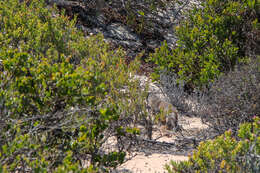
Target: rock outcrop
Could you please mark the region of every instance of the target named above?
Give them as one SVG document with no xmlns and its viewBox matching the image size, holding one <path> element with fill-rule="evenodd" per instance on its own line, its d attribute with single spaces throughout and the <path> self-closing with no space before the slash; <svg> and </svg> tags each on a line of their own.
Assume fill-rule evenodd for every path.
<svg viewBox="0 0 260 173">
<path fill-rule="evenodd" d="M 77 27 L 82 30 L 88 35 L 94 35 L 101 32 L 104 36 L 106 41 L 110 42 L 117 46 L 121 46 L 126 50 L 127 54 L 130 58 L 134 58 L 139 53 L 143 51 L 148 55 L 149 52 L 152 52 L 161 45 L 161 44 L 165 39 L 170 48 L 175 46 L 177 39 L 174 33 L 174 28 L 183 18 L 182 14 L 183 10 L 189 8 L 198 2 L 191 0 L 186 0 L 181 4 L 176 2 L 160 0 L 157 1 L 153 10 L 151 10 L 152 6 L 150 1 L 135 1 L 121 0 L 123 1 L 111 0 L 107 1 L 101 0 L 89 0 L 85 1 L 79 0 L 46 0 L 51 4 L 55 3 L 60 8 L 65 9 L 67 14 L 70 16 L 77 15 L 78 17 Z M 133 19 L 130 18 L 132 14 Z"/>
</svg>

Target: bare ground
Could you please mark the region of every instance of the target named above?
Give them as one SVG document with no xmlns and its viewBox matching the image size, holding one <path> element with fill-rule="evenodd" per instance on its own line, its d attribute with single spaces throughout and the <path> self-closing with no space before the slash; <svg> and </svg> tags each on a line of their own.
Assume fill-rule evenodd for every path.
<svg viewBox="0 0 260 173">
<path fill-rule="evenodd" d="M 114 171 L 116 173 L 126 172 L 131 173 L 161 173 L 166 172 L 164 169 L 165 164 L 169 163 L 171 159 L 172 160 L 177 161 L 181 161 L 188 160 L 188 155 L 192 154 L 192 152 L 199 142 L 205 139 L 205 134 L 207 134 L 208 126 L 202 123 L 200 118 L 194 117 L 183 116 L 179 121 L 183 129 L 181 132 L 175 133 L 170 132 L 158 127 L 154 127 L 153 140 L 144 140 L 136 146 L 135 150 L 127 155 L 128 160 Z"/>
</svg>

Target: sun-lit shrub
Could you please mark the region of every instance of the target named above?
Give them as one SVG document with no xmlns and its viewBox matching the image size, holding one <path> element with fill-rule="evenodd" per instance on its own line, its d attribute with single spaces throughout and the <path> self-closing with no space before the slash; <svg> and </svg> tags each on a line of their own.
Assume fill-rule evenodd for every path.
<svg viewBox="0 0 260 173">
<path fill-rule="evenodd" d="M 155 77 L 165 70 L 178 74 L 179 79 L 186 81 L 186 85 L 192 89 L 198 86 L 200 87 L 214 81 L 221 73 L 232 69 L 238 62 L 257 49 L 260 40 L 259 23 L 256 11 L 257 11 L 257 4 L 255 0 L 251 1 L 244 1 L 246 0 L 236 1 L 208 0 L 201 2 L 200 6 L 194 8 L 187 13 L 187 18 L 180 25 L 175 28 L 178 39 L 177 46 L 170 51 L 166 43 L 165 43 L 151 56 L 151 60 L 157 64 L 158 68 Z"/>
<path fill-rule="evenodd" d="M 180 162 L 180 163 L 172 161 L 170 165 L 166 165 L 166 168 L 169 173 L 178 172 L 188 173 L 189 172 L 249 172 L 260 172 L 260 118 L 255 116 L 254 122 L 250 123 L 241 124 L 238 135 L 239 141 L 232 137 L 231 131 L 227 131 L 222 135 L 212 140 L 201 142 L 197 149 L 192 156 L 190 156 L 188 161 Z"/>
<path fill-rule="evenodd" d="M 70 21 L 64 14 L 55 8 L 46 7 L 43 0 L 20 1 L 16 0 L 2 0 L 0 4 L 0 115 L 0 172 L 50 172 L 93 172 L 106 171 L 110 168 L 114 168 L 123 162 L 125 155 L 125 145 L 108 151 L 103 151 L 104 144 L 110 136 L 115 136 L 119 139 L 127 135 L 137 135 L 139 130 L 131 125 L 134 119 L 145 118 L 146 110 L 144 103 L 145 97 L 145 92 L 139 89 L 138 81 L 131 79 L 139 65 L 136 60 L 127 66 L 123 59 L 125 55 L 121 49 L 111 50 L 101 35 L 85 38 L 83 34 L 74 27 L 75 20 Z"/>
</svg>

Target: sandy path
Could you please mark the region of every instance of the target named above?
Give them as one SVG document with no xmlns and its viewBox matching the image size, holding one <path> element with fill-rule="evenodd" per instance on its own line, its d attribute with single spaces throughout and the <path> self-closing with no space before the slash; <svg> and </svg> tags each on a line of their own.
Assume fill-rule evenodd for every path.
<svg viewBox="0 0 260 173">
<path fill-rule="evenodd" d="M 140 154 L 135 157 L 122 165 L 118 168 L 118 172 L 122 172 L 145 173 L 161 173 L 165 172 L 164 167 L 165 164 L 170 162 L 170 160 L 180 161 L 187 160 L 189 159 L 187 158 L 189 157 L 180 155 L 181 156 L 176 155 L 166 154 L 152 154 L 148 156 L 146 156 L 142 154 Z"/>
<path fill-rule="evenodd" d="M 131 173 L 162 173 L 166 172 L 164 169 L 164 165 L 169 163 L 171 161 L 169 160 L 180 161 L 188 160 L 188 155 L 192 152 L 190 151 L 186 152 L 188 153 L 180 153 L 178 154 L 173 152 L 166 149 L 162 149 L 154 150 L 149 151 L 149 147 L 148 147 L 143 150 L 147 150 L 144 152 L 139 152 L 133 153 L 137 155 L 136 156 L 126 162 L 116 169 L 118 170 L 114 171 L 117 172 L 124 173 L 122 172 Z M 188 117 L 184 116 L 181 120 L 180 118 L 180 123 L 184 130 L 188 133 L 190 132 L 194 134 L 195 133 L 201 131 L 199 130 L 207 129 L 207 126 L 203 124 L 202 123 L 200 118 L 192 117 Z M 157 140 L 163 142 L 174 142 L 175 138 L 175 136 L 164 136 Z M 153 138 L 157 138 L 160 134 L 159 130 L 154 132 L 153 137 Z"/>
</svg>

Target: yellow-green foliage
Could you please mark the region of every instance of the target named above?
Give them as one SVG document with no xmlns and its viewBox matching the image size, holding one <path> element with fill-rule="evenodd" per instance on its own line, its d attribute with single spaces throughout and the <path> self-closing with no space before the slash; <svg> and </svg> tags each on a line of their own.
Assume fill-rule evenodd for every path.
<svg viewBox="0 0 260 173">
<path fill-rule="evenodd" d="M 172 161 L 170 165 L 166 165 L 166 169 L 167 169 L 169 173 L 174 172 L 234 172 L 232 173 L 241 172 L 256 172 L 260 171 L 260 158 L 259 160 L 260 152 L 260 118 L 256 116 L 253 123 L 246 123 L 241 125 L 239 131 L 237 140 L 231 136 L 231 131 L 227 131 L 222 135 L 213 140 L 209 140 L 204 142 L 201 142 L 194 154 L 190 157 L 188 161 L 178 163 Z"/>
<path fill-rule="evenodd" d="M 158 70 L 160 71 L 164 70 L 173 71 L 177 73 L 181 80 L 185 80 L 191 87 L 200 86 L 211 82 L 223 72 L 232 69 L 234 66 L 240 59 L 245 57 L 246 51 L 249 45 L 247 45 L 250 41 L 251 37 L 248 37 L 256 28 L 252 27 L 260 24 L 256 16 L 256 11 L 257 7 L 255 1 L 246 1 L 244 0 L 238 1 L 207 0 L 200 3 L 202 5 L 193 9 L 188 12 L 187 19 L 183 21 L 180 25 L 175 28 L 178 39 L 177 46 L 170 52 L 166 43 L 153 54 L 151 59 L 159 66 Z M 260 37 L 255 34 L 255 38 Z"/>
<path fill-rule="evenodd" d="M 100 169 L 115 167 L 123 161 L 125 155 L 124 151 L 114 151 L 110 153 L 103 153 L 98 150 L 106 140 L 104 136 L 109 131 L 111 135 L 123 136 L 127 133 L 135 133 L 136 130 L 131 130 L 130 123 L 119 123 L 126 118 L 130 121 L 141 114 L 145 114 L 142 104 L 144 94 L 138 88 L 137 82 L 130 78 L 131 73 L 133 76 L 138 65 L 136 61 L 127 66 L 122 58 L 126 55 L 121 49 L 113 50 L 109 49 L 109 45 L 103 41 L 103 37 L 99 35 L 88 39 L 74 27 L 75 20 L 71 21 L 55 8 L 46 7 L 43 0 L 26 0 L 22 2 L 18 0 L 1 0 L 0 5 L 0 123 L 0 172 L 24 171 L 35 172 L 66 172 L 70 171 L 77 172 L 96 172 Z M 90 161 L 90 164 L 83 169 L 82 160 Z M 117 128 L 123 129 L 123 133 L 117 135 Z M 127 92 L 120 92 L 121 88 L 127 88 Z"/>
</svg>

